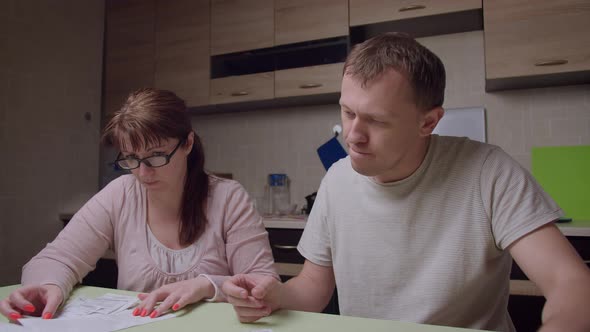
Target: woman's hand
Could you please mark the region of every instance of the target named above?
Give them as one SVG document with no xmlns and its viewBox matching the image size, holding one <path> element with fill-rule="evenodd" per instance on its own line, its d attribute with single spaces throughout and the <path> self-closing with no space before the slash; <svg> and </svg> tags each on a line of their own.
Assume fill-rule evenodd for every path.
<svg viewBox="0 0 590 332">
<path fill-rule="evenodd" d="M 61 289 L 55 285 L 48 284 L 46 285 L 31 285 L 19 288 L 13 291 L 7 298 L 0 301 L 0 313 L 13 321 L 22 318 L 23 313 L 36 316 L 40 316 L 44 319 L 50 319 L 54 316 L 55 312 L 64 299 Z"/>
<path fill-rule="evenodd" d="M 139 299 L 143 300 L 133 312 L 134 317 L 139 315 L 143 317 L 148 315 L 152 318 L 157 317 L 170 309 L 176 311 L 189 304 L 197 302 L 205 298 L 209 298 L 213 297 L 215 293 L 215 289 L 212 283 L 205 277 L 200 276 L 196 278 L 165 285 L 154 291 L 148 294 L 138 294 Z M 161 302 L 159 306 L 155 308 L 157 302 Z"/>
</svg>

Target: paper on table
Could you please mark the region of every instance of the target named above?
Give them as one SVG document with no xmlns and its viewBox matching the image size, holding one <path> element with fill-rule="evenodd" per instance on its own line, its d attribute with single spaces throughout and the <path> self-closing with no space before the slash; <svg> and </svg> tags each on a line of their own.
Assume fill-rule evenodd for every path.
<svg viewBox="0 0 590 332">
<path fill-rule="evenodd" d="M 23 327 L 19 325 L 15 324 L 10 324 L 2 322 L 0 322 L 0 332 L 23 332 L 28 331 Z"/>
<path fill-rule="evenodd" d="M 20 319 L 19 321 L 28 331 L 65 332 L 77 332 L 81 331 L 88 332 L 107 332 L 120 330 L 134 326 L 147 324 L 175 317 L 175 314 L 168 314 L 156 318 L 133 316 L 130 309 L 118 313 L 109 315 L 99 314 L 95 314 L 82 317 L 61 318 L 46 320 L 39 318 L 30 318 Z"/>
<path fill-rule="evenodd" d="M 109 293 L 108 293 L 96 298 L 78 297 L 68 303 L 57 313 L 56 318 L 62 318 L 79 317 L 94 314 L 112 314 L 120 312 L 135 306 L 139 301 L 136 297 Z"/>
<path fill-rule="evenodd" d="M 24 326 L 26 331 L 64 331 L 107 332 L 114 331 L 138 325 L 146 324 L 166 319 L 176 317 L 173 313 L 154 318 L 133 316 L 131 308 L 135 306 L 138 302 L 137 297 L 109 293 L 96 298 L 79 297 L 70 301 L 58 312 L 55 318 L 49 320 L 45 320 L 38 317 L 27 317 L 18 320 Z"/>
</svg>

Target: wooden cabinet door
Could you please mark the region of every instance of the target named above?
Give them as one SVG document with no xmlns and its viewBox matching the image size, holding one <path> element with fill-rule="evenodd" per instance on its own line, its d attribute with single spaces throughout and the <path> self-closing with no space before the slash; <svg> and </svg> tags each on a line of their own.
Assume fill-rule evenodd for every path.
<svg viewBox="0 0 590 332">
<path fill-rule="evenodd" d="M 210 60 L 209 48 L 210 30 L 209 25 L 210 9 L 208 0 L 157 0 L 156 31 L 155 87 L 173 91 L 186 102 L 188 106 L 198 106 L 207 105 L 209 100 Z"/>
<path fill-rule="evenodd" d="M 269 47 L 274 46 L 274 0 L 211 0 L 211 54 L 216 55 L 236 52 Z"/>
<path fill-rule="evenodd" d="M 106 4 L 104 79 L 104 102 L 105 108 L 103 112 L 108 118 L 110 114 L 121 106 L 120 102 L 129 93 L 137 89 L 145 87 L 152 87 L 154 83 L 154 46 L 155 0 L 108 0 Z"/>
<path fill-rule="evenodd" d="M 330 64 L 275 71 L 275 97 L 281 97 L 297 96 L 329 93 L 335 93 L 339 92 L 341 87 L 343 63 Z"/>
<path fill-rule="evenodd" d="M 348 35 L 348 4 L 346 0 L 275 0 L 275 44 L 280 45 L 320 39 L 332 37 Z"/>
<path fill-rule="evenodd" d="M 211 80 L 211 89 L 210 104 L 219 104 L 271 99 L 274 98 L 274 72 L 267 72 L 248 75 L 232 76 L 221 78 Z"/>
<path fill-rule="evenodd" d="M 482 0 L 349 0 L 350 6 L 350 26 L 355 26 L 381 22 L 393 21 L 410 18 L 448 13 L 481 8 L 482 4 Z"/>
<path fill-rule="evenodd" d="M 590 70 L 590 3 L 586 0 L 564 0 L 548 1 L 526 0 L 496 0 L 484 2 L 484 23 L 486 76 L 487 80 L 552 74 L 581 72 Z"/>
</svg>

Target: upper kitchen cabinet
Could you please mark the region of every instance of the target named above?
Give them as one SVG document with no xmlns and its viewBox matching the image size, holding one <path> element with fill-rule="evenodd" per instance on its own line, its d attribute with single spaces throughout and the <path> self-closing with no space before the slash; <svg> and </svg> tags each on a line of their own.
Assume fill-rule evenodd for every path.
<svg viewBox="0 0 590 332">
<path fill-rule="evenodd" d="M 171 1 L 157 0 L 156 28 L 155 39 L 156 44 L 155 59 L 155 86 L 159 88 L 174 91 L 177 95 L 185 100 L 188 106 L 200 106 L 209 104 L 210 56 L 209 52 L 210 46 L 210 13 L 209 0 L 175 0 Z"/>
<path fill-rule="evenodd" d="M 296 43 L 300 42 L 348 35 L 348 0 L 274 0 L 275 18 L 275 45 L 282 45 Z"/>
<path fill-rule="evenodd" d="M 107 0 L 106 6 L 105 45 L 104 74 L 104 107 L 103 114 L 107 117 L 120 107 L 122 102 L 129 93 L 139 88 L 154 86 L 154 58 L 155 50 L 154 39 L 155 17 L 155 0 Z"/>
<path fill-rule="evenodd" d="M 482 17 L 482 0 L 349 0 L 351 35 L 353 42 L 358 42 L 383 32 L 392 31 L 405 32 L 415 37 L 420 37 L 477 30 L 481 30 L 483 26 Z"/>
<path fill-rule="evenodd" d="M 332 93 L 339 93 L 342 79 L 343 63 L 329 64 L 275 71 L 275 98 L 309 95 Z"/>
<path fill-rule="evenodd" d="M 274 0 L 211 0 L 211 55 L 216 55 L 270 47 L 274 46 Z"/>
<path fill-rule="evenodd" d="M 522 88 L 585 83 L 590 83 L 590 3 L 586 0 L 563 0 L 549 1 L 527 0 L 496 0 L 484 2 L 486 86 L 486 91 L 514 88 Z"/>
</svg>

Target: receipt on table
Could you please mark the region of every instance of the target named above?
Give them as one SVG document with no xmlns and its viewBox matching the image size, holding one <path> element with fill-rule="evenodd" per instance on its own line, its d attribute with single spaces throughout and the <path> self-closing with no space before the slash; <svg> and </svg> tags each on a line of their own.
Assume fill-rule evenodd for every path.
<svg viewBox="0 0 590 332">
<path fill-rule="evenodd" d="M 105 315 L 118 313 L 131 308 L 140 302 L 137 297 L 117 294 L 108 293 L 96 298 L 78 297 L 69 302 L 56 314 L 56 318 L 64 318 L 85 316 L 95 314 L 105 314 Z"/>
<path fill-rule="evenodd" d="M 69 332 L 79 331 L 90 332 L 108 332 L 151 323 L 175 317 L 173 313 L 163 315 L 156 318 L 133 316 L 132 310 L 139 302 L 135 296 L 130 296 L 114 294 L 106 294 L 96 298 L 79 297 L 69 301 L 56 315 L 55 318 L 47 320 L 36 317 L 26 317 L 18 320 L 21 325 L 25 328 L 20 331 Z"/>
</svg>

